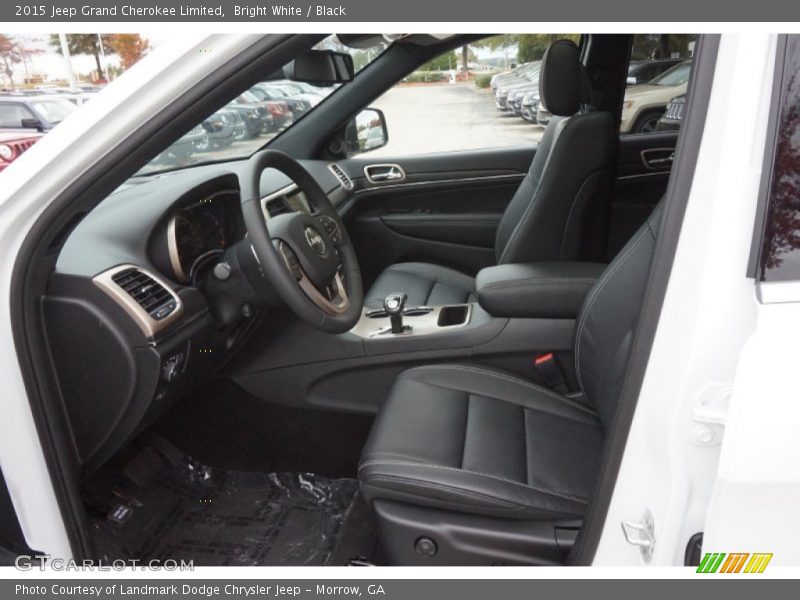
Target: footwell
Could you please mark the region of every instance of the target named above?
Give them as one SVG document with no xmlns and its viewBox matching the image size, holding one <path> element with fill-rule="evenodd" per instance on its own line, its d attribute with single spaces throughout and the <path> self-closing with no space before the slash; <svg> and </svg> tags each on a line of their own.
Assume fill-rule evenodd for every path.
<svg viewBox="0 0 800 600">
<path fill-rule="evenodd" d="M 108 491 L 100 502 L 97 493 L 90 494 L 96 517 L 92 521 L 93 536 L 98 553 L 103 561 L 135 559 L 142 562 L 193 561 L 195 566 L 250 565 L 329 565 L 341 535 L 346 515 L 356 496 L 357 482 L 352 479 L 331 479 L 303 473 L 251 473 L 216 469 L 185 458 L 162 465 L 151 477 L 117 471 L 101 488 Z M 97 515 L 100 504 L 104 515 Z"/>
</svg>

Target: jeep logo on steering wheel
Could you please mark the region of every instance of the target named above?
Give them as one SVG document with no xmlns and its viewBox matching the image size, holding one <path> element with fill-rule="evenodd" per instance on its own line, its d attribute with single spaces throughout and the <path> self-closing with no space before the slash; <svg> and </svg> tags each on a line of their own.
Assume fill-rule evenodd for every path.
<svg viewBox="0 0 800 600">
<path fill-rule="evenodd" d="M 306 226 L 304 231 L 306 240 L 309 246 L 317 252 L 323 258 L 327 257 L 327 248 L 324 239 L 318 231 L 312 227 Z"/>
</svg>

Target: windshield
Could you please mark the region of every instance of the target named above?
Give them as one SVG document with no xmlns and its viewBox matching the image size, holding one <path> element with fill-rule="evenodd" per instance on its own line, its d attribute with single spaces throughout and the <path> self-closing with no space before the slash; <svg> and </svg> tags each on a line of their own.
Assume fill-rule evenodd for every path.
<svg viewBox="0 0 800 600">
<path fill-rule="evenodd" d="M 201 164 L 247 158 L 305 117 L 340 86 L 320 87 L 305 83 L 286 80 L 268 80 L 256 84 L 251 89 L 241 93 L 211 116 L 198 123 L 186 134 L 144 166 L 136 175 L 146 175 Z M 336 36 L 332 34 L 313 48 L 346 52 L 352 56 L 356 73 L 376 59 L 388 46 L 388 42 L 380 42 L 368 48 L 352 48 L 342 45 Z"/>
<path fill-rule="evenodd" d="M 666 71 L 649 82 L 649 85 L 670 86 L 676 86 L 684 84 L 688 81 L 691 71 L 691 62 L 684 62 Z"/>
<path fill-rule="evenodd" d="M 57 124 L 71 114 L 75 106 L 66 101 L 50 100 L 40 100 L 31 102 L 33 108 L 40 118 L 52 124 Z"/>
</svg>

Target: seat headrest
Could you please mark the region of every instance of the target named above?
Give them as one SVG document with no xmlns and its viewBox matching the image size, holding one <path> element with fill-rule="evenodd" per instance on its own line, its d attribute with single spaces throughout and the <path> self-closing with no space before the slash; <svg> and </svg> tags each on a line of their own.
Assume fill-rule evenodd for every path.
<svg viewBox="0 0 800 600">
<path fill-rule="evenodd" d="M 554 42 L 548 47 L 543 58 L 539 76 L 539 90 L 541 99 L 546 107 L 552 114 L 560 116 L 571 116 L 578 112 L 583 104 L 591 103 L 592 90 L 589 78 L 585 68 L 581 62 L 579 49 L 575 43 L 570 40 L 562 39 Z"/>
</svg>

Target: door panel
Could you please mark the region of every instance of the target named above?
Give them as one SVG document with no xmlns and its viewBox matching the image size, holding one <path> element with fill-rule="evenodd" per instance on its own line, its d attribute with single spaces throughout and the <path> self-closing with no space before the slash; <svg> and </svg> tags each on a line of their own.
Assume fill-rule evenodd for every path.
<svg viewBox="0 0 800 600">
<path fill-rule="evenodd" d="M 505 148 L 476 152 L 456 152 L 394 159 L 383 157 L 370 162 L 368 154 L 339 163 L 353 180 L 356 188 L 353 201 L 345 213 L 349 231 L 356 247 L 365 283 L 369 285 L 385 267 L 398 262 L 412 261 L 433 262 L 473 275 L 483 267 L 495 264 L 494 244 L 496 232 L 503 212 L 529 167 L 534 152 L 534 148 Z M 405 175 L 402 181 L 371 182 L 364 176 L 364 168 L 372 165 L 397 165 Z"/>
<path fill-rule="evenodd" d="M 611 213 L 607 251 L 607 260 L 613 258 L 636 231 L 645 221 L 666 190 L 671 170 L 671 156 L 675 149 L 678 136 L 678 132 L 658 132 L 660 133 L 621 135 L 620 139 L 617 178 L 612 194 Z"/>
</svg>

